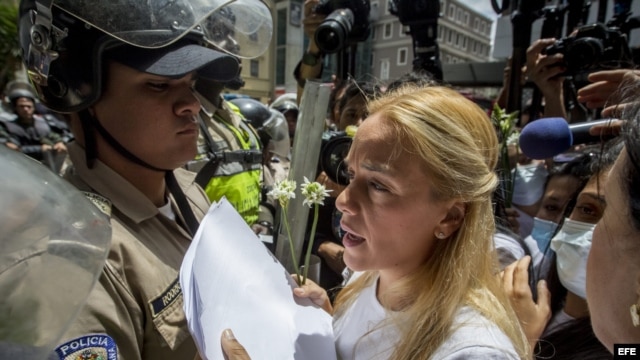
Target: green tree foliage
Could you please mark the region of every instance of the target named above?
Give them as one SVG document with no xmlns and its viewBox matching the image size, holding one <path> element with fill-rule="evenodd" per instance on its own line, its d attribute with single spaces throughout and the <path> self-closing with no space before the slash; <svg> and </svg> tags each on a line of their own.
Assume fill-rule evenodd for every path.
<svg viewBox="0 0 640 360">
<path fill-rule="evenodd" d="M 0 2 L 0 92 L 8 82 L 14 79 L 15 73 L 21 66 L 21 51 L 18 39 L 18 32 L 17 28 L 18 16 L 18 4 L 17 0 L 4 0 Z"/>
</svg>

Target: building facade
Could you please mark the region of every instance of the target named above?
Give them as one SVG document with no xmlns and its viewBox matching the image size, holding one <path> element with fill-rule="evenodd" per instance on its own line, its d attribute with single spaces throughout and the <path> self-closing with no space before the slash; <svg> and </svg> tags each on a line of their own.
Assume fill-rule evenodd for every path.
<svg viewBox="0 0 640 360">
<path fill-rule="evenodd" d="M 293 72 L 307 46 L 302 24 L 303 12 L 303 0 L 267 0 L 267 4 L 272 10 L 274 25 L 274 32 L 270 49 L 257 59 L 242 59 L 242 76 L 246 84 L 239 92 L 267 102 L 284 93 L 296 91 L 297 85 Z M 332 75 L 342 72 L 341 76 L 384 83 L 412 70 L 414 53 L 412 36 L 406 34 L 406 30 L 397 17 L 389 12 L 389 0 L 372 0 L 370 19 L 371 34 L 366 40 L 356 44 L 358 50 L 353 53 L 349 52 L 353 58 L 353 67 L 350 62 L 342 66 L 338 66 L 338 59 L 343 53 L 327 55 L 324 62 L 323 79 L 330 82 Z M 488 62 L 491 57 L 491 39 L 493 20 L 464 4 L 464 0 L 440 0 L 440 14 L 438 21 L 437 42 L 440 49 L 440 59 L 443 65 L 470 62 Z"/>
<path fill-rule="evenodd" d="M 440 15 L 437 19 L 438 23 L 437 40 L 440 51 L 440 60 L 442 64 L 450 64 L 472 62 L 484 62 L 489 61 L 491 52 L 491 37 L 493 20 L 466 5 L 462 1 L 450 0 L 440 0 Z M 406 29 L 396 16 L 389 12 L 388 0 L 371 0 L 372 11 L 378 18 L 374 24 L 371 38 L 373 45 L 372 74 L 381 81 L 387 81 L 398 77 L 412 70 L 414 54 L 412 36 L 407 34 Z"/>
</svg>

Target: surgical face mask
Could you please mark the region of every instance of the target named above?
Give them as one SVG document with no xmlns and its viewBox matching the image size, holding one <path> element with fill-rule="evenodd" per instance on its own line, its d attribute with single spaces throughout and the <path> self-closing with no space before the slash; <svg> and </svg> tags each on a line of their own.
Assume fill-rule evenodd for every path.
<svg viewBox="0 0 640 360">
<path fill-rule="evenodd" d="M 533 227 L 531 233 L 531 237 L 536 241 L 539 251 L 543 253 L 545 252 L 548 246 L 552 236 L 556 229 L 558 224 L 554 222 L 534 217 L 533 222 Z"/>
<path fill-rule="evenodd" d="M 551 247 L 556 253 L 556 262 L 559 279 L 563 286 L 568 290 L 586 300 L 586 267 L 589 251 L 591 247 L 592 237 L 595 224 L 586 223 L 572 220 L 567 218 L 559 231 L 551 241 Z"/>
</svg>

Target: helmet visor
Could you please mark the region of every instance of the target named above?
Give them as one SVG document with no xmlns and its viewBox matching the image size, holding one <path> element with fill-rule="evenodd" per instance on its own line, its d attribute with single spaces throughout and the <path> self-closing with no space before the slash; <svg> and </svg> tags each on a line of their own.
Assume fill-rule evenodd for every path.
<svg viewBox="0 0 640 360">
<path fill-rule="evenodd" d="M 249 48 L 260 43 L 263 52 L 270 41 L 272 30 L 272 19 L 267 7 L 258 0 L 142 0 L 83 0 L 54 0 L 54 5 L 90 25 L 122 41 L 135 46 L 151 48 L 167 46 L 201 24 L 214 28 L 227 29 L 227 33 L 205 31 L 205 36 L 212 36 L 208 41 L 214 44 L 220 43 L 220 37 L 239 36 L 233 39 L 238 46 L 223 50 L 241 57 L 243 52 L 259 55 L 257 50 Z M 257 38 L 255 45 L 249 39 Z M 239 1 L 243 5 L 231 5 Z M 267 34 L 257 34 L 262 31 L 267 31 Z M 231 20 L 228 16 L 229 12 L 233 15 Z M 251 10 L 251 15 L 246 14 Z"/>
<path fill-rule="evenodd" d="M 273 31 L 273 24 L 269 8 L 262 2 L 255 0 L 237 0 L 219 9 L 201 23 L 205 36 L 205 40 L 220 50 L 242 58 L 254 58 L 263 54 L 269 46 Z"/>
</svg>

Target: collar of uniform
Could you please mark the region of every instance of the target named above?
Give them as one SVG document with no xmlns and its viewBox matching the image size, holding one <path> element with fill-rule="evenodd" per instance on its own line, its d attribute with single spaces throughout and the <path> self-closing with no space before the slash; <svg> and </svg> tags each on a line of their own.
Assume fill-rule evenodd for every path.
<svg viewBox="0 0 640 360">
<path fill-rule="evenodd" d="M 240 116 L 232 116 L 236 113 L 229 107 L 224 99 L 221 99 L 222 106 L 219 108 L 212 103 L 207 99 L 200 94 L 195 91 L 195 95 L 201 104 L 201 109 L 209 118 L 213 118 L 213 115 L 216 114 L 221 117 L 226 121 L 231 123 L 234 127 L 238 128 L 241 120 Z"/>
<path fill-rule="evenodd" d="M 116 208 L 126 216 L 138 223 L 153 217 L 159 213 L 157 208 L 151 201 L 129 182 L 102 162 L 98 160 L 95 161 L 93 169 L 86 168 L 85 150 L 74 141 L 68 145 L 68 153 L 72 161 L 75 172 L 91 189 L 110 200 L 114 208 Z"/>
</svg>

